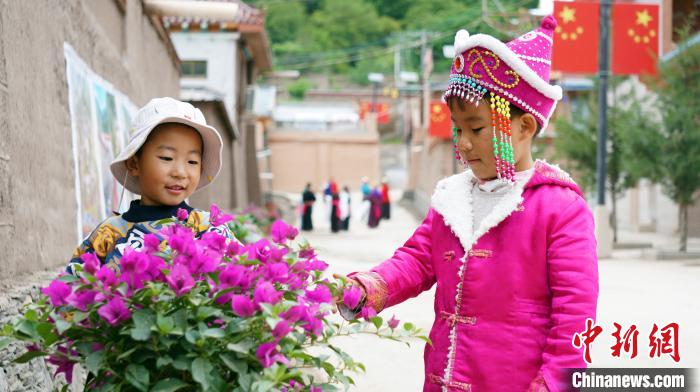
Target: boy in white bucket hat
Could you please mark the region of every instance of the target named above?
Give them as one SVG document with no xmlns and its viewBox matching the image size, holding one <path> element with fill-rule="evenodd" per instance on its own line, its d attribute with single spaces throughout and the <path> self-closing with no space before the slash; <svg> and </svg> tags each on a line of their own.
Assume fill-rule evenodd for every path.
<svg viewBox="0 0 700 392">
<path fill-rule="evenodd" d="M 137 200 L 132 201 L 128 210 L 123 214 L 110 217 L 101 223 L 81 244 L 74 253 L 68 268 L 71 273 L 75 263 L 82 263 L 81 256 L 87 253 L 94 253 L 102 263 L 117 271 L 125 248 L 130 247 L 138 250 L 144 246 L 144 238 L 148 233 L 156 234 L 163 227 L 158 221 L 176 216 L 195 226 L 199 236 L 206 231 L 216 231 L 230 239 L 234 238 L 226 225 L 211 227 L 209 220 L 209 212 L 193 209 L 185 201 L 192 193 L 210 184 L 219 173 L 221 166 L 222 140 L 217 130 L 207 124 L 202 112 L 190 104 L 167 97 L 153 99 L 139 110 L 133 121 L 131 137 L 127 146 L 111 164 L 110 169 L 115 178 L 128 191 L 142 196 Z"/>
</svg>

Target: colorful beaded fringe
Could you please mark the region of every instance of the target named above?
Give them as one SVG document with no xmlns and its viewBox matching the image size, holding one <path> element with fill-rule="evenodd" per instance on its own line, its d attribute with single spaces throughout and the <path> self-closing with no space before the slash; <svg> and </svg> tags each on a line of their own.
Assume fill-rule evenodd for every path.
<svg viewBox="0 0 700 392">
<path fill-rule="evenodd" d="M 511 115 L 510 117 L 510 102 L 504 98 L 490 92 L 490 105 L 492 117 L 492 123 L 493 135 L 492 140 L 498 178 L 513 182 L 515 181 L 515 162 L 512 144 Z"/>
<path fill-rule="evenodd" d="M 466 101 L 478 106 L 479 103 L 486 93 L 488 91 L 476 82 L 473 78 L 460 74 L 451 74 L 448 84 L 448 88 L 443 95 L 443 100 L 446 101 L 451 96 L 456 96 Z"/>
<path fill-rule="evenodd" d="M 505 181 L 515 182 L 515 162 L 512 141 L 510 101 L 490 91 L 490 106 L 492 117 L 493 141 L 493 150 L 498 178 Z M 459 74 L 451 74 L 447 89 L 443 96 L 445 101 L 452 96 L 456 96 L 467 102 L 478 106 L 480 102 L 488 91 L 473 79 L 471 77 Z M 453 142 L 456 159 L 463 164 L 468 164 L 462 158 L 457 147 L 458 141 L 458 128 L 453 126 Z"/>
</svg>

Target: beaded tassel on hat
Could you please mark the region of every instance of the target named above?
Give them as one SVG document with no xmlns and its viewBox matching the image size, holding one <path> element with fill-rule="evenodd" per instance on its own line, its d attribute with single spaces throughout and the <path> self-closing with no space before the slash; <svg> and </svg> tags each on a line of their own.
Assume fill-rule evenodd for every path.
<svg viewBox="0 0 700 392">
<path fill-rule="evenodd" d="M 452 130 L 452 137 L 453 145 L 455 153 L 455 159 L 461 163 L 465 166 L 469 164 L 461 157 L 457 144 L 458 142 L 458 132 L 459 128 L 453 125 Z"/>
<path fill-rule="evenodd" d="M 443 96 L 443 101 L 447 102 L 448 97 L 455 96 L 467 102 L 478 106 L 481 100 L 487 92 L 486 88 L 482 86 L 471 77 L 459 74 L 452 74 L 448 83 L 448 87 Z M 457 63 L 459 60 L 455 60 Z"/>
<path fill-rule="evenodd" d="M 499 179 L 511 182 L 515 182 L 515 166 L 514 153 L 512 145 L 512 135 L 510 113 L 510 102 L 504 98 L 492 93 L 490 95 L 490 105 L 492 116 L 493 137 L 492 138 L 494 155 L 496 163 L 497 174 Z"/>
</svg>

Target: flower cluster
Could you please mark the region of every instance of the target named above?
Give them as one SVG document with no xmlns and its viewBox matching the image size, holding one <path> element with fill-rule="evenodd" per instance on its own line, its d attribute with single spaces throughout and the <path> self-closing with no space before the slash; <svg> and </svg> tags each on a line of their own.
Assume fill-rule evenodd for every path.
<svg viewBox="0 0 700 392">
<path fill-rule="evenodd" d="M 396 333 L 397 321 L 393 319 L 386 323 L 370 308 L 362 308 L 361 316 L 372 323 L 351 320 L 352 333 L 342 329 L 346 323 L 331 321 L 335 298 L 342 299 L 350 309 L 360 306 L 361 292 L 356 286 L 345 286 L 345 280 L 329 280 L 322 276 L 328 266 L 308 244 L 291 246 L 299 231 L 277 219 L 270 227 L 270 240 L 261 234 L 255 242 L 245 243 L 230 240 L 213 230 L 197 236 L 186 211 L 182 210 L 157 233 L 145 235 L 142 250 L 125 249 L 118 272 L 105 265 L 93 254 L 84 254 L 75 275 L 62 275 L 41 290 L 43 295 L 37 303 L 29 305 L 21 318 L 0 330 L 0 349 L 10 341 L 5 335 L 26 342 L 28 351 L 16 360 L 21 363 L 46 354 L 50 363 L 71 382 L 73 366 L 80 362 L 89 372 L 85 388 L 101 390 L 123 389 L 150 390 L 256 390 L 317 391 L 353 381 L 343 373 L 363 368 L 345 353 L 328 343 L 329 339 L 374 328 L 372 333 L 393 339 L 418 336 L 419 331 L 406 322 L 401 336 Z M 245 218 L 234 219 L 212 206 L 210 213 L 213 226 L 245 224 Z M 334 362 L 326 355 L 310 355 L 311 347 L 330 347 L 338 360 Z M 325 377 L 309 372 L 308 368 L 325 370 Z"/>
</svg>

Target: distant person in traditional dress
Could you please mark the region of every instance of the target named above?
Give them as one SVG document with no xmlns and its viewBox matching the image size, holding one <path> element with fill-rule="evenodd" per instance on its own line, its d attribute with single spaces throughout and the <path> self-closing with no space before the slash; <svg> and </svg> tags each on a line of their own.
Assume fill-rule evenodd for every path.
<svg viewBox="0 0 700 392">
<path fill-rule="evenodd" d="M 378 225 L 381 218 L 381 202 L 382 198 L 378 183 L 377 185 L 371 192 L 369 198 L 370 204 L 370 208 L 368 222 L 368 226 L 371 228 L 376 228 Z"/>
<path fill-rule="evenodd" d="M 316 200 L 316 198 L 312 189 L 311 183 L 307 183 L 304 190 L 302 194 L 302 222 L 301 229 L 304 231 L 313 231 L 312 213 L 313 205 Z"/>
<path fill-rule="evenodd" d="M 351 201 L 349 189 L 347 186 L 344 186 L 341 191 L 339 195 L 340 217 L 341 226 L 341 230 L 348 231 L 349 229 L 349 224 L 351 213 Z"/>
<path fill-rule="evenodd" d="M 362 193 L 363 199 L 364 200 L 368 199 L 370 195 L 371 191 L 371 188 L 369 184 L 369 178 L 365 176 L 361 178 L 361 185 L 360 189 Z"/>
<path fill-rule="evenodd" d="M 362 199 L 360 215 L 360 221 L 366 224 L 368 222 L 371 205 L 369 199 L 371 191 L 371 188 L 369 184 L 369 178 L 365 176 L 361 180 L 361 184 L 360 188 L 362 195 Z"/>
<path fill-rule="evenodd" d="M 382 196 L 381 211 L 381 219 L 390 219 L 390 213 L 391 207 L 389 195 L 389 186 L 386 177 L 382 179 L 381 192 Z"/>
<path fill-rule="evenodd" d="M 340 205 L 340 197 L 338 192 L 334 192 L 331 196 L 331 211 L 330 216 L 331 230 L 334 234 L 341 230 Z"/>
</svg>

